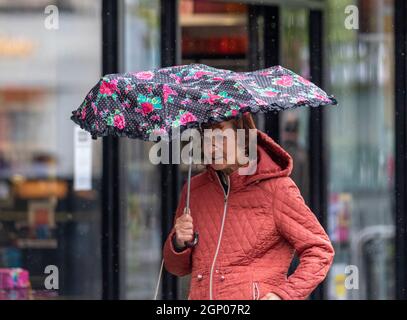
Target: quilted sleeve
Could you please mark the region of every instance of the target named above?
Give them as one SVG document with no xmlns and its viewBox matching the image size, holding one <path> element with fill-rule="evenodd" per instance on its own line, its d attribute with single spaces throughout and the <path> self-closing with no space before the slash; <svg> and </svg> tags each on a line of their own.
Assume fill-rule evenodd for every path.
<svg viewBox="0 0 407 320">
<path fill-rule="evenodd" d="M 299 300 L 306 299 L 318 285 L 325 278 L 332 263 L 334 255 L 334 250 L 329 238 L 314 214 L 306 204 L 295 182 L 289 177 L 283 177 L 277 182 L 276 187 L 273 208 L 273 212 L 276 225 L 280 233 L 295 249 L 300 260 L 300 263 L 295 271 L 282 285 L 277 287 L 274 293 L 278 295 L 283 299 L 288 299 Z"/>
<path fill-rule="evenodd" d="M 192 248 L 187 248 L 180 252 L 175 250 L 172 238 L 175 234 L 175 229 L 174 227 L 176 219 L 183 213 L 184 208 L 186 204 L 186 184 L 184 184 L 181 193 L 180 199 L 177 208 L 173 223 L 173 226 L 164 244 L 163 251 L 164 265 L 167 271 L 177 276 L 183 276 L 188 274 L 192 272 L 191 265 L 191 258 Z"/>
</svg>

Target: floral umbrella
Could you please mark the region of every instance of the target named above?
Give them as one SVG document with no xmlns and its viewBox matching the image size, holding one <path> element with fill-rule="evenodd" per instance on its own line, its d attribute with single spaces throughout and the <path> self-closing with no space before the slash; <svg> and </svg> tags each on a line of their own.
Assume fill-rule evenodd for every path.
<svg viewBox="0 0 407 320">
<path fill-rule="evenodd" d="M 252 72 L 234 72 L 229 70 L 219 69 L 202 64 L 189 64 L 145 71 L 106 75 L 93 87 L 77 110 L 72 111 L 71 119 L 76 123 L 91 133 L 93 140 L 100 136 L 112 135 L 149 140 L 150 134 L 163 135 L 171 139 L 174 132 L 181 132 L 187 128 L 199 126 L 203 123 L 221 122 L 241 115 L 246 112 L 276 112 L 281 110 L 303 106 L 317 107 L 323 105 L 334 105 L 338 103 L 334 97 L 328 95 L 316 85 L 291 71 L 280 66 L 276 66 Z"/>
<path fill-rule="evenodd" d="M 276 66 L 252 72 L 234 72 L 229 70 L 219 69 L 202 64 L 189 64 L 145 71 L 106 75 L 93 87 L 77 110 L 72 111 L 71 119 L 83 129 L 89 131 L 95 140 L 99 136 L 113 135 L 148 140 L 153 135 L 171 139 L 175 137 L 174 133 L 181 133 L 185 128 L 200 127 L 202 123 L 215 123 L 239 117 L 244 113 L 273 112 L 303 106 L 317 107 L 324 105 L 337 105 L 336 98 L 328 95 L 316 85 L 291 71 L 280 66 Z M 189 163 L 186 209 L 185 213 L 189 213 L 190 186 L 192 157 Z M 184 243 L 190 248 L 198 243 L 198 232 L 194 231 L 194 241 Z M 156 299 L 163 267 L 162 259 L 160 274 L 155 292 Z"/>
</svg>

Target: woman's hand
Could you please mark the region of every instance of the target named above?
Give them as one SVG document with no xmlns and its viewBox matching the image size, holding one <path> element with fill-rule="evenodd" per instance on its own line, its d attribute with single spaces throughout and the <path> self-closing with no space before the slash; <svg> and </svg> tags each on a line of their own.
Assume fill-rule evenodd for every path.
<svg viewBox="0 0 407 320">
<path fill-rule="evenodd" d="M 185 241 L 189 242 L 193 240 L 193 220 L 191 214 L 183 214 L 181 216 L 176 219 L 175 225 L 174 227 L 176 232 L 176 236 L 175 236 L 178 247 L 181 248 L 185 247 Z M 184 212 L 185 213 L 186 209 L 185 207 Z"/>
<path fill-rule="evenodd" d="M 279 296 L 273 293 L 267 293 L 264 297 L 259 300 L 282 300 Z"/>
</svg>

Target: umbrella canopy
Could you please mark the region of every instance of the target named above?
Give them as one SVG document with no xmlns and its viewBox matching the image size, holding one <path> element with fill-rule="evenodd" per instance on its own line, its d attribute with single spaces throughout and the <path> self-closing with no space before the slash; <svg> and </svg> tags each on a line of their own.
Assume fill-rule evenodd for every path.
<svg viewBox="0 0 407 320">
<path fill-rule="evenodd" d="M 337 105 L 336 99 L 311 82 L 289 70 L 280 66 L 276 66 L 252 72 L 234 72 L 229 70 L 219 69 L 202 64 L 188 64 L 137 72 L 105 75 L 91 90 L 77 110 L 72 111 L 71 119 L 76 123 L 91 133 L 93 139 L 108 135 L 123 136 L 148 140 L 151 134 L 165 135 L 170 139 L 174 137 L 173 132 L 181 132 L 187 128 L 199 126 L 203 123 L 219 122 L 240 116 L 244 113 L 273 112 L 303 106 L 317 107 L 323 105 Z"/>
</svg>

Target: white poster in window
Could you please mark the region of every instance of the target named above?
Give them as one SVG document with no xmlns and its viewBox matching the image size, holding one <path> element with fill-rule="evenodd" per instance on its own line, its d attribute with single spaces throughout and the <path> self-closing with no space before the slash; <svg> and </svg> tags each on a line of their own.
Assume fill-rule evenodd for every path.
<svg viewBox="0 0 407 320">
<path fill-rule="evenodd" d="M 78 126 L 75 126 L 74 131 L 74 186 L 73 184 L 74 191 L 87 190 L 92 190 L 92 139 L 90 133 L 82 129 Z"/>
</svg>

